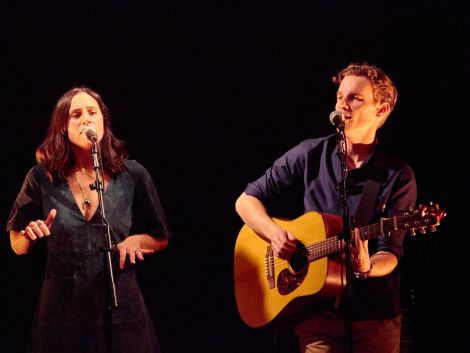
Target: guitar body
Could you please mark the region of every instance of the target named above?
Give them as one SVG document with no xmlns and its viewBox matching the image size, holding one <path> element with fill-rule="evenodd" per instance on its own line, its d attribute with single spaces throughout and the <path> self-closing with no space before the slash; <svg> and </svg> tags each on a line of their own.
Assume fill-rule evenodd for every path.
<svg viewBox="0 0 470 353">
<path fill-rule="evenodd" d="M 245 225 L 240 230 L 235 246 L 234 265 L 235 296 L 239 313 L 243 321 L 249 326 L 256 328 L 287 323 L 285 320 L 301 313 L 316 300 L 337 297 L 346 283 L 345 270 L 337 260 L 341 251 L 341 241 L 338 236 L 342 229 L 342 220 L 339 216 L 314 212 L 309 212 L 291 221 L 274 219 L 281 227 L 294 235 L 298 241 L 297 247 L 289 260 L 282 260 L 274 256 L 271 246 Z M 422 205 L 416 210 L 408 210 L 389 218 L 381 218 L 380 222 L 357 229 L 362 240 L 369 240 L 381 235 L 388 236 L 395 230 L 410 231 L 413 236 L 417 228 L 424 235 L 429 228 L 433 233 L 447 212 L 440 210 L 439 205 L 431 202 L 427 205 Z"/>
<path fill-rule="evenodd" d="M 343 273 L 343 283 L 341 277 L 341 265 L 331 257 L 326 256 L 313 261 L 300 262 L 299 267 L 292 270 L 293 259 L 283 260 L 273 256 L 269 244 L 252 231 L 248 226 L 244 225 L 239 234 L 235 245 L 234 266 L 235 293 L 238 310 L 243 321 L 249 326 L 256 328 L 281 324 L 288 318 L 300 312 L 315 300 L 326 298 L 333 298 L 341 293 L 342 287 L 346 282 Z M 339 216 L 314 212 L 309 212 L 291 221 L 276 219 L 273 220 L 291 233 L 298 239 L 301 246 L 324 242 L 328 238 L 338 234 L 342 228 L 342 221 Z"/>
</svg>

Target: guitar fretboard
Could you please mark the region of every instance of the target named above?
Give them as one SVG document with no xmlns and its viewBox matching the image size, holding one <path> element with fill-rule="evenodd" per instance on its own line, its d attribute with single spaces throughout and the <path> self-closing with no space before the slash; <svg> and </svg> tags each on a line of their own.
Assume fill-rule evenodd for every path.
<svg viewBox="0 0 470 353">
<path fill-rule="evenodd" d="M 341 249 L 341 240 L 336 236 L 327 239 L 323 241 L 307 246 L 308 256 L 308 261 L 314 261 L 327 256 L 333 253 L 339 252 Z"/>
<path fill-rule="evenodd" d="M 323 241 L 318 242 L 314 244 L 307 246 L 308 256 L 308 261 L 314 261 L 340 251 L 342 247 L 340 238 L 338 236 L 334 236 Z M 389 229 L 389 222 L 396 221 L 396 217 L 388 219 L 382 219 L 381 222 L 366 226 L 359 229 L 360 237 L 364 240 L 368 240 L 376 237 L 383 234 L 384 228 Z M 353 236 L 352 232 L 350 236 Z"/>
</svg>

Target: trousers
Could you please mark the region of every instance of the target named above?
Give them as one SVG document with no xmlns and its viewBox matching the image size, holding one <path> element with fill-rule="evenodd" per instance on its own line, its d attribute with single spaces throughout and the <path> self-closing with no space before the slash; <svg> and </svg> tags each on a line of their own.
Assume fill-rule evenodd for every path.
<svg viewBox="0 0 470 353">
<path fill-rule="evenodd" d="M 302 353 L 342 353 L 347 352 L 347 348 L 348 340 L 345 333 L 345 327 L 343 318 L 331 310 L 321 308 L 303 321 L 296 325 L 295 332 L 299 339 L 300 348 Z M 399 314 L 396 318 L 383 320 L 374 320 L 352 321 L 352 353 L 399 353 L 400 346 L 401 318 Z"/>
</svg>

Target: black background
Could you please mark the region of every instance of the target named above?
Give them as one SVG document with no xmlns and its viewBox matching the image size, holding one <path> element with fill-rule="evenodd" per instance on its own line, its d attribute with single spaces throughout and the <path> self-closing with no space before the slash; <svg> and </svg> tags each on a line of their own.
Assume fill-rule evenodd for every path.
<svg viewBox="0 0 470 353">
<path fill-rule="evenodd" d="M 428 2 L 340 2 L 336 1 L 274 2 L 173 1 L 149 3 L 134 1 L 98 1 L 93 4 L 54 2 L 4 4 L 0 13 L 1 93 L 2 195 L 0 225 L 3 229 L 11 206 L 27 171 L 35 164 L 34 151 L 44 136 L 54 104 L 62 93 L 75 85 L 87 84 L 100 92 L 111 112 L 115 134 L 127 142 L 132 157 L 147 167 L 153 176 L 174 236 L 167 251 L 138 264 L 141 284 L 165 353 L 203 352 L 250 353 L 296 352 L 296 340 L 287 332 L 273 333 L 248 329 L 238 317 L 233 294 L 233 246 L 242 223 L 234 211 L 234 202 L 247 183 L 260 175 L 276 157 L 305 138 L 322 136 L 334 132 L 327 115 L 334 109 L 336 87 L 331 82 L 331 76 L 352 61 L 366 61 L 384 68 L 399 88 L 398 105 L 381 132 L 381 141 L 414 167 L 419 186 L 419 203 L 439 202 L 448 214 L 436 233 L 406 239 L 404 298 L 414 291 L 412 311 L 413 339 L 416 352 L 469 351 L 467 313 L 468 239 L 465 214 L 469 175 L 465 128 L 469 108 L 468 16 L 463 6 L 449 1 L 432 5 Z M 44 259 L 39 255 L 13 256 L 6 231 L 0 239 L 0 352 L 24 352 L 42 276 Z"/>
</svg>

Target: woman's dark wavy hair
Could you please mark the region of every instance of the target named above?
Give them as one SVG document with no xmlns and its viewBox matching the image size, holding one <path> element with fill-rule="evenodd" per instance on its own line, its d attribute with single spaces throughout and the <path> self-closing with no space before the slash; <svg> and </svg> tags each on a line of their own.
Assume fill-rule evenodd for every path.
<svg viewBox="0 0 470 353">
<path fill-rule="evenodd" d="M 96 100 L 103 116 L 104 124 L 104 134 L 100 144 L 104 172 L 115 175 L 121 172 L 125 169 L 123 161 L 127 156 L 127 152 L 123 142 L 114 136 L 111 129 L 111 120 L 109 111 L 99 94 L 89 87 L 81 86 L 71 89 L 62 95 L 55 106 L 45 138 L 36 150 L 36 159 L 38 163 L 43 163 L 47 174 L 52 180 L 65 180 L 73 167 L 74 160 L 68 135 L 69 112 L 72 98 L 79 93 L 86 93 Z"/>
</svg>

